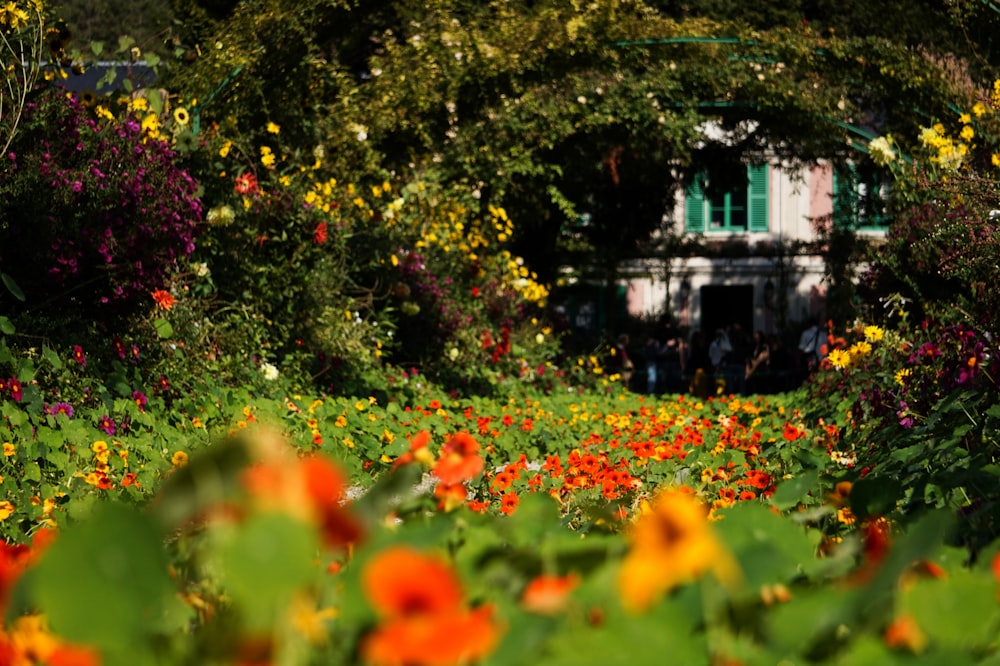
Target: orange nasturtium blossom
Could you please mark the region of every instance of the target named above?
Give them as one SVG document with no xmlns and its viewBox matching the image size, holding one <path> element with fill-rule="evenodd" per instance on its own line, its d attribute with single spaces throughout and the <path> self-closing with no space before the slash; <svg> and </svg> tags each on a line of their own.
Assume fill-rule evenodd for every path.
<svg viewBox="0 0 1000 666">
<path fill-rule="evenodd" d="M 448 564 L 434 556 L 424 554 L 405 546 L 395 546 L 384 550 L 367 563 L 362 573 L 362 584 L 366 595 L 381 618 L 380 625 L 363 639 L 361 650 L 366 661 L 376 665 L 447 666 L 472 662 L 490 653 L 499 639 L 499 629 L 493 620 L 491 607 L 485 606 L 470 610 L 465 606 L 461 587 L 456 575 Z"/>
<path fill-rule="evenodd" d="M 16 619 L 10 628 L 4 630 L 0 629 L 0 663 L 15 666 L 31 666 L 35 664 L 45 664 L 49 666 L 100 666 L 101 660 L 98 652 L 92 648 L 84 646 L 69 645 L 49 632 L 45 618 L 39 615 L 26 615 Z"/>
<path fill-rule="evenodd" d="M 431 436 L 428 431 L 420 431 L 410 439 L 410 447 L 408 451 L 396 459 L 393 464 L 393 469 L 403 465 L 416 461 L 420 462 L 426 465 L 434 465 L 434 457 L 428 448 Z"/>
<path fill-rule="evenodd" d="M 579 584 L 579 575 L 573 574 L 562 576 L 550 574 L 542 574 L 530 581 L 523 591 L 521 599 L 521 606 L 526 610 L 533 613 L 545 615 L 556 615 L 565 610 L 568 604 L 570 592 Z"/>
<path fill-rule="evenodd" d="M 689 493 L 678 490 L 667 490 L 658 495 L 651 504 L 645 507 L 629 532 L 630 550 L 623 559 L 618 581 L 623 606 L 630 611 L 643 611 L 650 607 L 661 595 L 710 571 L 724 584 L 733 584 L 741 578 L 738 566 L 712 529 L 708 517 L 708 508 Z"/>
<path fill-rule="evenodd" d="M 175 305 L 175 299 L 167 290 L 158 289 L 151 292 L 151 295 L 158 307 L 168 311 Z"/>
<path fill-rule="evenodd" d="M 478 452 L 479 444 L 469 433 L 463 431 L 453 434 L 442 447 L 439 458 L 433 469 L 433 473 L 441 481 L 447 484 L 459 483 L 470 480 L 479 474 L 484 469 L 484 461 Z"/>
<path fill-rule="evenodd" d="M 333 462 L 321 455 L 296 456 L 288 445 L 279 438 L 262 435 L 257 443 L 262 460 L 243 471 L 241 480 L 243 486 L 262 509 L 280 511 L 318 526 L 327 545 L 333 547 L 345 546 L 360 540 L 362 536 L 361 525 L 342 504 L 346 488 L 345 477 Z"/>
</svg>

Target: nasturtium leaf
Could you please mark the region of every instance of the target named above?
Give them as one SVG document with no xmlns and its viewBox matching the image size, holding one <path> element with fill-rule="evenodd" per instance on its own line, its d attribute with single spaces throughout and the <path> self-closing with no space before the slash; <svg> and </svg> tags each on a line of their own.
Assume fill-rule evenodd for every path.
<svg viewBox="0 0 1000 666">
<path fill-rule="evenodd" d="M 273 513 L 255 516 L 239 526 L 233 534 L 226 536 L 219 550 L 219 569 L 225 590 L 242 615 L 256 629 L 266 629 L 281 617 L 296 591 L 305 586 L 318 570 L 315 563 L 319 550 L 318 537 L 314 527 L 283 514 Z"/>
<path fill-rule="evenodd" d="M 0 333 L 7 335 L 12 335 L 17 331 L 9 318 L 0 315 Z"/>
<path fill-rule="evenodd" d="M 872 516 L 885 516 L 895 508 L 902 494 L 902 487 L 899 482 L 889 478 L 868 478 L 861 479 L 852 485 L 850 496 L 851 509 L 855 516 L 862 520 Z"/>
<path fill-rule="evenodd" d="M 928 637 L 935 643 L 965 650 L 979 650 L 986 647 L 994 638 L 1000 617 L 1000 607 L 997 603 L 995 581 L 990 573 L 983 571 L 970 571 L 959 569 L 949 572 L 946 579 L 921 579 L 904 588 L 900 601 L 901 611 L 911 616 Z"/>
<path fill-rule="evenodd" d="M 770 499 L 771 504 L 780 509 L 786 509 L 794 507 L 801 503 L 807 503 L 807 493 L 816 489 L 819 476 L 818 471 L 810 470 L 801 473 L 779 484 Z"/>
<path fill-rule="evenodd" d="M 815 543 L 807 535 L 805 529 L 789 519 L 775 514 L 765 506 L 745 502 L 737 504 L 719 513 L 721 520 L 711 523 L 724 544 L 738 563 L 746 588 L 750 590 L 758 590 L 764 585 L 788 582 L 803 573 L 817 570 L 821 564 L 815 556 Z"/>
<path fill-rule="evenodd" d="M 165 600 L 172 590 L 161 535 L 139 511 L 118 503 L 104 502 L 95 508 L 89 520 L 67 527 L 49 548 L 38 566 L 34 592 L 41 611 L 46 615 L 54 632 L 67 640 L 95 646 L 113 653 L 121 653 L 140 640 L 150 625 L 159 622 Z"/>
</svg>

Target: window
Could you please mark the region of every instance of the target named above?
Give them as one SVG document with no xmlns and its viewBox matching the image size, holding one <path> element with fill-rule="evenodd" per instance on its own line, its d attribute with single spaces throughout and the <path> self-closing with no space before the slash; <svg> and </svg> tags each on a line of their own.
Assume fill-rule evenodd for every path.
<svg viewBox="0 0 1000 666">
<path fill-rule="evenodd" d="M 699 178 L 687 189 L 685 199 L 685 230 L 691 232 L 765 232 L 769 231 L 768 216 L 768 165 L 748 165 L 746 180 L 741 184 L 736 184 L 727 191 L 707 194 L 703 185 L 703 179 Z"/>
<path fill-rule="evenodd" d="M 833 175 L 833 192 L 834 224 L 839 227 L 865 231 L 879 231 L 887 229 L 890 221 L 886 208 L 890 192 L 887 177 L 874 169 L 861 169 L 855 164 L 843 164 L 835 167 Z"/>
</svg>

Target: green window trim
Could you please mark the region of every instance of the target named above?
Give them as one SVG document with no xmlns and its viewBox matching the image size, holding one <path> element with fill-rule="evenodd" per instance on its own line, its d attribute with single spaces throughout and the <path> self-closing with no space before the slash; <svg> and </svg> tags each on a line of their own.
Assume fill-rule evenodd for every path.
<svg viewBox="0 0 1000 666">
<path fill-rule="evenodd" d="M 888 193 L 888 187 L 877 176 L 867 182 L 863 180 L 854 164 L 841 164 L 833 168 L 833 214 L 835 226 L 860 231 L 884 231 L 888 229 L 891 220 L 885 210 L 884 203 Z M 873 191 L 877 194 L 871 195 Z"/>
<path fill-rule="evenodd" d="M 685 192 L 685 231 L 693 233 L 716 232 L 742 233 L 749 232 L 769 232 L 768 207 L 768 186 L 769 170 L 767 164 L 747 165 L 747 185 L 745 189 L 738 188 L 711 198 L 706 196 L 699 177 Z"/>
</svg>

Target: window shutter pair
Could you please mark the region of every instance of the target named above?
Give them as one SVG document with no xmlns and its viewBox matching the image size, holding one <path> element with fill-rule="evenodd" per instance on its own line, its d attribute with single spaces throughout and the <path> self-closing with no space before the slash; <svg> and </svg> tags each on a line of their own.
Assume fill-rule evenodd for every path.
<svg viewBox="0 0 1000 666">
<path fill-rule="evenodd" d="M 768 164 L 748 166 L 747 210 L 749 231 L 756 232 L 765 232 L 769 231 L 768 210 Z M 706 230 L 707 212 L 707 204 L 700 178 L 696 178 L 692 185 L 687 189 L 685 199 L 685 230 L 694 233 L 701 233 Z"/>
</svg>

